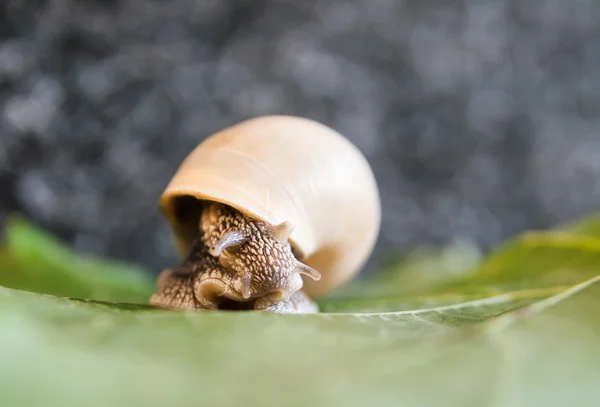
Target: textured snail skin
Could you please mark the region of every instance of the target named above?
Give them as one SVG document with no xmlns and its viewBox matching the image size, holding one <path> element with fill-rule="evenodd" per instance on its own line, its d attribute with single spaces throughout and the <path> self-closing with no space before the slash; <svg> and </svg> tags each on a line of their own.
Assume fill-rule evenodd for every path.
<svg viewBox="0 0 600 407">
<path fill-rule="evenodd" d="M 204 210 L 199 226 L 202 234 L 193 247 L 188 257 L 178 268 L 164 270 L 159 277 L 157 283 L 157 290 L 150 300 L 150 304 L 165 308 L 204 310 L 219 310 L 225 299 L 237 302 L 237 307 L 281 313 L 309 313 L 318 312 L 318 306 L 301 290 L 303 283 L 300 274 L 308 275 L 317 280 L 321 277 L 318 272 L 303 264 L 294 257 L 287 239 L 291 230 L 287 223 L 273 227 L 259 221 L 252 219 L 225 205 L 213 203 Z M 232 307 L 232 302 L 227 302 L 227 306 Z"/>
<path fill-rule="evenodd" d="M 219 258 L 219 263 L 226 269 L 230 270 L 248 282 L 242 292 L 244 298 L 262 296 L 268 293 L 281 292 L 285 299 L 303 286 L 302 273 L 318 281 L 321 277 L 320 273 L 298 261 L 292 252 L 288 238 L 293 229 L 287 222 L 272 227 L 265 223 L 251 218 L 223 204 L 211 203 L 203 212 L 200 223 L 200 227 L 203 232 L 203 241 L 208 247 L 211 255 Z"/>
</svg>

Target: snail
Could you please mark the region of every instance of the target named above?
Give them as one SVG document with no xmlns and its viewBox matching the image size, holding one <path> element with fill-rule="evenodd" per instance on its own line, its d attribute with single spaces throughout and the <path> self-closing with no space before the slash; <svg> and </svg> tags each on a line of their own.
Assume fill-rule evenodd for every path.
<svg viewBox="0 0 600 407">
<path fill-rule="evenodd" d="M 371 254 L 379 234 L 381 218 L 380 196 L 372 169 L 360 150 L 340 133 L 325 125 L 307 118 L 277 115 L 252 118 L 219 131 L 199 143 L 182 162 L 160 197 L 159 206 L 173 233 L 177 249 L 183 260 L 179 266 L 162 270 L 157 279 L 156 290 L 148 303 L 163 308 L 203 310 L 256 310 L 277 313 L 319 313 L 316 300 L 357 276 Z"/>
</svg>

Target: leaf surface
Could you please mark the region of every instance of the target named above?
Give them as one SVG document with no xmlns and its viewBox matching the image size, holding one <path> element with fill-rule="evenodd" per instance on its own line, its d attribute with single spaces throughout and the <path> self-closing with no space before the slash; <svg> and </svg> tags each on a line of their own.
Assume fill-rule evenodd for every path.
<svg viewBox="0 0 600 407">
<path fill-rule="evenodd" d="M 387 277 L 364 282 L 364 291 L 352 285 L 321 301 L 324 313 L 312 315 L 277 315 L 254 312 L 175 312 L 147 308 L 131 287 L 147 287 L 145 280 L 112 280 L 113 293 L 78 300 L 61 297 L 58 289 L 51 295 L 0 287 L 0 405 L 15 406 L 200 406 L 461 406 L 600 406 L 600 249 L 600 240 L 593 227 L 578 226 L 547 232 L 530 232 L 506 243 L 484 259 L 466 256 L 464 272 L 439 270 L 449 278 L 404 287 L 398 274 L 408 269 L 390 270 Z M 417 262 L 428 274 L 435 271 L 426 267 L 445 267 L 441 258 Z M 84 293 L 86 272 L 80 275 L 68 293 Z M 65 271 L 76 257 L 68 252 L 55 269 Z M 36 271 L 46 260 L 36 252 Z M 71 274 L 56 276 L 70 282 Z M 4 247 L 9 254 L 14 246 L 14 242 Z"/>
<path fill-rule="evenodd" d="M 154 289 L 154 280 L 146 270 L 119 262 L 98 259 L 73 253 L 65 244 L 19 217 L 12 217 L 7 224 L 5 241 L 0 245 L 0 285 L 7 287 L 48 294 L 105 301 L 114 301 L 138 303 L 147 301 Z"/>
</svg>

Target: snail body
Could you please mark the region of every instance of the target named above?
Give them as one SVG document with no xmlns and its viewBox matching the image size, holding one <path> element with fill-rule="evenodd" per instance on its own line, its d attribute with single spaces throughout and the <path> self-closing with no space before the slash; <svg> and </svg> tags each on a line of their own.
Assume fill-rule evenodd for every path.
<svg viewBox="0 0 600 407">
<path fill-rule="evenodd" d="M 159 278 L 157 292 L 150 302 L 160 306 L 168 306 L 167 299 L 187 292 L 184 308 L 194 308 L 189 304 L 199 304 L 197 308 L 219 309 L 220 299 L 228 298 L 237 302 L 254 302 L 254 309 L 265 309 L 280 313 L 282 309 L 316 311 L 312 300 L 327 293 L 355 277 L 371 254 L 379 232 L 381 214 L 379 193 L 373 173 L 365 157 L 349 140 L 325 125 L 308 119 L 290 116 L 265 116 L 244 121 L 216 133 L 201 142 L 183 161 L 160 198 L 159 206 L 173 231 L 178 251 L 186 260 L 178 270 L 165 270 Z M 195 287 L 181 288 L 184 283 Z"/>
</svg>

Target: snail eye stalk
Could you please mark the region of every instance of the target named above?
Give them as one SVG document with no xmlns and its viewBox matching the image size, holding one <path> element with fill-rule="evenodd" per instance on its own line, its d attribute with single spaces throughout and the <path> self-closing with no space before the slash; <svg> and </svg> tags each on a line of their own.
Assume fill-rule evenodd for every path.
<svg viewBox="0 0 600 407">
<path fill-rule="evenodd" d="M 285 221 L 280 224 L 273 226 L 271 231 L 274 238 L 282 245 L 288 244 L 289 235 L 290 236 L 294 229 L 293 225 L 289 222 Z"/>
<path fill-rule="evenodd" d="M 298 261 L 296 267 L 295 271 L 299 273 L 307 276 L 311 278 L 315 281 L 319 281 L 321 278 L 321 273 L 320 273 L 316 270 Z"/>
<path fill-rule="evenodd" d="M 240 230 L 231 230 L 224 234 L 224 236 L 220 239 L 213 245 L 209 248 L 209 252 L 212 256 L 217 257 L 221 255 L 225 249 L 234 247 L 238 247 L 248 242 L 250 238 L 247 232 Z"/>
</svg>

